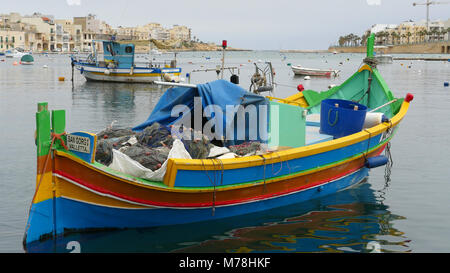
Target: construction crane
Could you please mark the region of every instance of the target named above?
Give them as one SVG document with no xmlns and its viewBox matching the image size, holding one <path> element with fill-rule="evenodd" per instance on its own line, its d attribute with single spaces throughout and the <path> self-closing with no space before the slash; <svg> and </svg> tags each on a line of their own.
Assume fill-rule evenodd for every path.
<svg viewBox="0 0 450 273">
<path fill-rule="evenodd" d="M 427 22 L 426 27 L 427 25 L 427 31 L 429 31 L 429 7 L 430 5 L 443 4 L 450 4 L 450 2 L 448 1 L 443 2 L 439 2 L 427 0 L 427 2 L 425 3 L 413 3 L 413 6 L 422 5 L 426 5 L 427 9 L 426 12 Z"/>
</svg>

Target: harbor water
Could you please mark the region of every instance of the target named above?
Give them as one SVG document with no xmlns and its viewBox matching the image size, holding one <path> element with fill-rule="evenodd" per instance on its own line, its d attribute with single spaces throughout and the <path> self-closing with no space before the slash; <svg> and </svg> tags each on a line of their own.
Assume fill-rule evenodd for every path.
<svg viewBox="0 0 450 273">
<path fill-rule="evenodd" d="M 385 180 L 385 167 L 372 170 L 364 184 L 322 198 L 260 213 L 210 222 L 166 227 L 73 233 L 63 238 L 36 243 L 25 249 L 22 244 L 30 203 L 34 193 L 36 182 L 35 114 L 38 102 L 48 102 L 49 109 L 66 109 L 66 132 L 81 131 L 99 132 L 112 123 L 119 127 L 130 127 L 144 122 L 167 87 L 143 84 L 88 82 L 75 70 L 73 82 L 69 55 L 34 55 L 35 65 L 13 65 L 14 59 L 0 57 L 0 117 L 2 150 L 0 160 L 0 252 L 69 252 L 68 242 L 76 241 L 82 252 L 351 252 L 450 252 L 450 198 L 450 171 L 448 159 L 450 148 L 448 137 L 450 130 L 450 87 L 443 85 L 450 80 L 450 61 L 438 61 L 401 60 L 377 67 L 396 97 L 403 97 L 408 93 L 415 94 L 410 108 L 391 144 L 393 163 L 389 180 Z M 297 84 L 318 91 L 327 90 L 329 85 L 342 83 L 362 65 L 364 54 L 296 53 L 282 53 L 275 51 L 226 52 L 225 67 L 236 67 L 233 72 L 239 76 L 239 85 L 248 90 L 256 63 L 262 66 L 265 61 L 271 61 L 275 71 L 276 88 L 273 95 L 282 98 L 296 93 Z M 197 69 L 214 68 L 221 63 L 222 52 L 185 52 L 177 54 L 177 63 L 182 69 L 182 76 L 191 73 L 191 83 L 202 83 L 217 79 L 216 72 L 190 72 Z M 338 77 L 305 79 L 294 75 L 289 66 L 299 64 L 305 67 L 341 69 Z M 226 69 L 223 77 L 229 81 L 231 73 Z M 395 55 L 402 57 L 422 57 L 419 55 Z M 450 55 L 434 55 L 438 57 L 450 59 Z M 141 55 L 142 61 L 150 57 Z"/>
</svg>

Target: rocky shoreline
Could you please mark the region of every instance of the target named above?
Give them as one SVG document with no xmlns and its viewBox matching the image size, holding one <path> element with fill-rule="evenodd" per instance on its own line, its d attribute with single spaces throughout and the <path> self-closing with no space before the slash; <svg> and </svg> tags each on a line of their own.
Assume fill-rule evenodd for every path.
<svg viewBox="0 0 450 273">
<path fill-rule="evenodd" d="M 196 42 L 192 41 L 170 40 L 165 42 L 156 40 L 152 40 L 150 41 L 119 41 L 122 43 L 130 43 L 135 44 L 136 48 L 136 53 L 148 53 L 151 49 L 156 49 L 161 52 L 167 52 L 165 51 L 176 52 L 199 51 L 222 51 L 222 46 L 211 43 Z M 227 47 L 226 51 L 252 51 L 248 49 L 243 49 Z"/>
</svg>

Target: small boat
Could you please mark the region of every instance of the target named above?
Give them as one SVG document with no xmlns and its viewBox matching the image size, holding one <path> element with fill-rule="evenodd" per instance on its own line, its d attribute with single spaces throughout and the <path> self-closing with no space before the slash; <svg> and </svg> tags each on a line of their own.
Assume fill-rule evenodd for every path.
<svg viewBox="0 0 450 273">
<path fill-rule="evenodd" d="M 21 61 L 19 62 L 23 65 L 32 65 L 34 63 L 34 59 L 32 55 L 28 54 L 21 56 Z"/>
<path fill-rule="evenodd" d="M 393 63 L 393 56 L 391 55 L 385 54 L 381 54 L 379 55 L 375 55 L 374 58 L 377 62 L 377 63 L 382 64 L 389 64 Z"/>
<path fill-rule="evenodd" d="M 324 69 L 306 68 L 299 65 L 296 66 L 292 65 L 291 68 L 295 75 L 315 76 L 322 76 L 329 77 L 333 76 L 336 77 L 340 71 L 341 70 Z"/>
<path fill-rule="evenodd" d="M 388 48 L 387 46 L 375 46 L 374 49 L 374 58 L 378 64 L 389 64 L 393 63 L 393 56 L 388 54 L 386 54 L 386 52 Z"/>
<path fill-rule="evenodd" d="M 137 63 L 135 60 L 135 48 L 134 44 L 121 44 L 115 41 L 103 40 L 97 40 L 93 42 L 93 51 L 85 60 L 79 57 L 71 56 L 72 63 L 88 81 L 126 82 L 129 83 L 151 83 L 163 79 L 169 78 L 178 82 L 181 69 L 176 67 L 176 60 L 172 60 L 168 62 L 161 62 Z M 96 52 L 99 46 L 103 52 Z"/>
<path fill-rule="evenodd" d="M 24 50 L 20 48 L 16 48 L 14 49 L 5 51 L 5 57 L 10 58 L 20 58 L 25 55 L 30 54 L 31 54 L 24 51 Z"/>
<path fill-rule="evenodd" d="M 14 54 L 12 50 L 6 50 L 5 53 L 5 57 L 8 58 L 13 58 L 14 56 Z"/>
<path fill-rule="evenodd" d="M 35 194 L 32 199 L 24 239 L 24 245 L 73 232 L 163 226 L 207 221 L 260 212 L 325 196 L 357 185 L 366 180 L 370 169 L 388 163 L 390 141 L 398 131 L 398 126 L 405 117 L 413 97 L 410 93 L 404 99 L 395 97 L 372 62 L 366 61 L 351 77 L 341 84 L 323 92 L 305 90 L 283 99 L 250 93 L 238 86 L 223 80 L 186 87 L 169 88 L 162 96 L 147 120 L 133 128 L 133 132 L 141 133 L 158 122 L 164 128 L 171 128 L 173 145 L 167 160 L 154 171 L 148 170 L 136 161 L 131 160 L 118 150 L 112 149 L 112 164 L 104 164 L 97 161 L 97 149 L 101 149 L 100 140 L 108 137 L 82 131 L 66 133 L 65 109 L 49 111 L 47 102 L 39 103 L 36 118 L 37 169 Z M 184 119 L 195 113 L 198 96 L 202 99 L 200 113 L 210 105 L 215 114 L 204 115 L 199 122 L 204 129 L 213 124 L 219 150 L 235 147 L 260 140 L 266 144 L 267 149 L 255 154 L 193 159 L 186 150 L 183 137 L 177 138 L 178 129 L 173 130 L 178 121 L 191 125 Z M 228 123 L 225 117 L 240 118 L 237 113 L 218 115 L 224 109 L 237 109 L 243 106 L 253 108 L 248 113 L 259 117 L 253 121 L 252 116 Z M 371 34 L 367 43 L 367 59 L 373 58 L 373 47 L 375 36 Z M 177 118 L 169 112 L 179 105 L 186 105 L 181 112 L 188 114 Z M 255 126 L 258 120 L 263 123 L 267 121 L 269 126 Z M 383 118 L 375 121 L 374 116 Z"/>
</svg>

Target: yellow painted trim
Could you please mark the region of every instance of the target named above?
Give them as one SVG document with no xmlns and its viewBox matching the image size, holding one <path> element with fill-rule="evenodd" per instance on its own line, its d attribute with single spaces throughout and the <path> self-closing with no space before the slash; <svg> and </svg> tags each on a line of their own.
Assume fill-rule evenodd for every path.
<svg viewBox="0 0 450 273">
<path fill-rule="evenodd" d="M 368 65 L 366 64 L 362 66 L 358 71 L 359 72 L 366 70 L 370 71 L 371 72 L 372 72 L 372 68 Z"/>
<path fill-rule="evenodd" d="M 47 172 L 41 175 L 45 176 L 42 179 L 41 183 L 37 189 L 36 188 L 37 192 L 33 201 L 33 203 L 38 203 L 53 198 L 53 185 L 52 181 L 53 177 L 52 176 L 52 172 Z M 36 176 L 36 182 L 37 180 L 36 186 L 42 176 L 39 174 L 37 175 Z M 55 193 L 55 197 L 59 197 L 59 193 L 57 190 Z"/>
<path fill-rule="evenodd" d="M 369 136 L 376 136 L 387 130 L 392 124 L 386 122 L 354 134 L 344 137 L 316 144 L 276 152 L 263 155 L 266 159 L 265 163 L 270 164 L 293 159 L 300 158 L 337 149 L 363 141 L 369 138 Z M 210 159 L 174 159 L 174 164 L 178 169 L 189 170 L 212 170 L 217 169 L 217 164 Z M 250 167 L 263 165 L 264 163 L 261 156 L 250 156 L 248 157 L 221 160 L 223 164 L 224 169 L 233 169 Z M 393 126 L 397 125 L 405 115 L 409 106 L 409 102 L 403 102 L 402 106 L 398 114 L 394 116 L 391 120 Z"/>
<path fill-rule="evenodd" d="M 313 145 L 286 150 L 263 155 L 265 162 L 261 156 L 252 156 L 248 157 L 222 160 L 224 170 L 230 169 L 243 168 L 270 164 L 325 152 L 354 144 L 384 132 L 389 128 L 395 126 L 403 119 L 407 112 L 409 107 L 409 103 L 404 101 L 398 114 L 391 119 L 391 123 L 383 123 L 355 134 L 341 138 Z M 163 191 L 193 193 L 213 191 L 210 189 L 203 189 L 174 188 L 175 179 L 178 170 L 219 170 L 217 162 L 213 163 L 211 159 L 207 160 L 192 159 L 188 160 L 182 159 L 170 159 L 168 163 L 168 177 L 164 179 L 164 185 L 160 187 L 139 182 L 138 180 L 111 173 L 104 169 L 96 167 L 68 153 L 57 150 L 56 155 L 66 157 L 88 168 L 101 172 L 105 175 L 110 177 L 136 186 L 159 190 Z M 277 178 L 268 181 L 276 182 L 315 172 L 335 166 L 357 158 L 351 159 L 327 166 L 287 177 Z M 250 183 L 245 185 L 228 186 L 221 188 L 215 190 L 227 190 L 254 186 L 255 184 Z"/>
<path fill-rule="evenodd" d="M 135 73 L 131 74 L 127 73 L 112 73 L 107 75 L 102 72 L 98 72 L 86 71 L 87 72 L 98 75 L 110 76 L 115 77 L 121 76 L 126 77 L 151 77 L 160 76 L 163 74 L 168 74 L 166 73 Z M 179 73 L 173 73 L 167 72 L 172 75 L 178 76 L 181 74 Z"/>
<path fill-rule="evenodd" d="M 301 103 L 299 102 L 287 99 L 278 98 L 269 96 L 266 96 L 266 99 L 267 97 L 270 101 L 275 100 L 277 100 L 285 104 L 288 104 L 297 106 L 301 106 Z"/>
<path fill-rule="evenodd" d="M 58 184 L 58 188 L 60 193 L 59 196 L 87 203 L 98 205 L 120 208 L 148 208 L 148 207 L 130 203 L 112 198 L 111 197 L 103 196 L 85 189 L 68 181 L 63 178 L 55 177 L 55 179 Z"/>
</svg>

